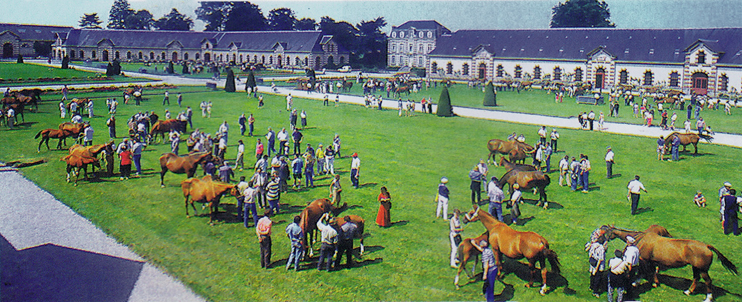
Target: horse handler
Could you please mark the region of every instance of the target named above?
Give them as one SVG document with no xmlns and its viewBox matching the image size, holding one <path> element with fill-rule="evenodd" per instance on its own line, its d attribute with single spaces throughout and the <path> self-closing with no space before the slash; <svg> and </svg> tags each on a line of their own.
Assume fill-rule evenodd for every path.
<svg viewBox="0 0 742 302">
<path fill-rule="evenodd" d="M 495 261 L 494 253 L 491 248 L 489 248 L 487 240 L 481 240 L 478 245 L 475 240 L 471 240 L 472 245 L 482 253 L 482 262 L 484 271 L 483 274 L 483 279 L 484 283 L 483 292 L 485 294 L 486 302 L 495 301 L 494 296 L 494 283 L 497 278 L 498 270 Z"/>
<path fill-rule="evenodd" d="M 636 215 L 641 191 L 648 193 L 641 182 L 639 180 L 641 176 L 635 175 L 635 179 L 628 183 L 628 187 L 631 203 L 631 215 Z"/>
</svg>

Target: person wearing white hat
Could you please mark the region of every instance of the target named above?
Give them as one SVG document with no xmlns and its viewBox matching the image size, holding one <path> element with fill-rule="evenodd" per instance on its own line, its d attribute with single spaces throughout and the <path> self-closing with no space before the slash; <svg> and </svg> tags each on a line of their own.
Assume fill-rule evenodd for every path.
<svg viewBox="0 0 742 302">
<path fill-rule="evenodd" d="M 727 194 L 732 187 L 732 184 L 729 182 L 727 180 L 719 190 L 720 213 L 720 222 L 723 221 L 723 216 L 725 208 L 725 205 L 723 200 L 723 196 Z"/>
<path fill-rule="evenodd" d="M 629 266 L 629 280 L 634 288 L 637 284 L 636 276 L 639 268 L 639 264 L 640 252 L 636 244 L 635 238 L 631 236 L 627 236 L 626 240 L 627 244 L 624 250 L 624 254 L 623 259 Z"/>
<path fill-rule="evenodd" d="M 436 214 L 436 218 L 441 217 L 441 214 L 443 214 L 443 219 L 447 221 L 448 220 L 447 211 L 449 199 L 449 191 L 446 185 L 448 183 L 448 179 L 446 177 L 442 177 L 440 183 L 438 187 L 438 193 L 436 197 L 437 207 Z"/>
<path fill-rule="evenodd" d="M 519 203 L 522 203 L 522 193 L 521 193 L 519 184 L 516 183 L 512 185 L 513 192 L 511 195 L 511 200 L 510 198 L 512 208 L 511 211 L 512 224 L 517 224 L 518 217 L 520 216 L 519 205 Z"/>
</svg>

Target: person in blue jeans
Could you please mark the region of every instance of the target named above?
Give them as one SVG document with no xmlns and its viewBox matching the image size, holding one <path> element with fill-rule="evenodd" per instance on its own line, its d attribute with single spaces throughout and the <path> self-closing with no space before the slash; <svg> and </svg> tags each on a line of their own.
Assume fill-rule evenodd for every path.
<svg viewBox="0 0 742 302">
<path fill-rule="evenodd" d="M 584 193 L 588 193 L 589 187 L 589 172 L 591 171 L 591 167 L 590 162 L 587 155 L 583 155 L 583 158 L 580 164 L 582 173 L 581 175 L 582 179 L 582 192 Z"/>
<path fill-rule="evenodd" d="M 680 141 L 679 136 L 676 135 L 674 136 L 673 137 L 671 150 L 672 154 L 672 160 L 674 161 L 678 161 L 679 159 L 679 151 Z"/>
<path fill-rule="evenodd" d="M 289 270 L 292 264 L 294 264 L 295 271 L 299 271 L 299 263 L 303 249 L 302 243 L 303 235 L 303 231 L 299 225 L 301 219 L 298 215 L 293 217 L 293 223 L 288 225 L 285 231 L 287 235 L 290 240 L 290 244 L 291 250 L 286 266 L 286 270 Z"/>
<path fill-rule="evenodd" d="M 504 198 L 504 193 L 499 187 L 497 178 L 493 176 L 487 186 L 487 194 L 489 198 L 489 212 L 492 216 L 497 218 L 501 222 L 503 221 L 502 214 L 502 202 Z"/>
<path fill-rule="evenodd" d="M 138 139 L 132 148 L 133 158 L 133 160 L 137 171 L 136 174 L 137 176 L 141 175 L 141 159 L 142 151 L 145 145 L 140 141 Z"/>
<path fill-rule="evenodd" d="M 477 243 L 473 240 L 471 240 L 472 245 L 482 253 L 482 261 L 484 270 L 483 275 L 483 281 L 486 282 L 486 289 L 483 290 L 485 295 L 486 301 L 490 302 L 495 300 L 494 294 L 495 280 L 497 279 L 498 269 L 495 262 L 494 252 L 492 250 L 488 245 L 488 240 L 483 240 Z"/>
</svg>

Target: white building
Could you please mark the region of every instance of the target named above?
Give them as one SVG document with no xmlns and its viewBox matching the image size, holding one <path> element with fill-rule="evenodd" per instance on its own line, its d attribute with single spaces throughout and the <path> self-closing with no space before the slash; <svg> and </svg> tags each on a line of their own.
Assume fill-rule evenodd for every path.
<svg viewBox="0 0 742 302">
<path fill-rule="evenodd" d="M 420 68 L 427 68 L 427 55 L 435 48 L 437 39 L 444 34 L 450 34 L 450 31 L 436 21 L 428 20 L 423 21 L 409 21 L 397 27 L 393 26 L 388 39 L 388 51 L 387 65 L 391 67 L 400 67 L 404 66 Z"/>
</svg>

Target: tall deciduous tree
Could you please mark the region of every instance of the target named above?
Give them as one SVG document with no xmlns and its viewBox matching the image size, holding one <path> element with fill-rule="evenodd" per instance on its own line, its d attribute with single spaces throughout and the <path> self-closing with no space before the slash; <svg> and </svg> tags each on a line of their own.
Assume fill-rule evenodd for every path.
<svg viewBox="0 0 742 302">
<path fill-rule="evenodd" d="M 452 107 L 449 92 L 447 87 L 444 83 L 437 107 L 437 113 L 436 111 L 437 116 L 446 117 L 454 116 L 453 115 Z"/>
<path fill-rule="evenodd" d="M 261 9 L 256 5 L 249 2 L 234 2 L 231 10 L 230 11 L 224 24 L 224 31 L 263 31 L 267 29 L 267 20 L 263 15 Z"/>
<path fill-rule="evenodd" d="M 91 29 L 101 29 L 101 25 L 102 21 L 101 22 L 97 13 L 93 13 L 91 14 L 84 14 L 81 18 L 79 22 L 79 26 L 82 28 Z"/>
<path fill-rule="evenodd" d="M 205 31 L 222 31 L 225 27 L 225 23 L 233 5 L 232 2 L 222 1 L 201 1 L 199 7 L 195 11 L 197 18 L 205 23 Z"/>
<path fill-rule="evenodd" d="M 277 8 L 270 11 L 268 15 L 268 23 L 270 30 L 293 30 L 295 27 L 296 18 L 294 13 L 291 9 L 287 8 Z"/>
<path fill-rule="evenodd" d="M 107 27 L 110 29 L 126 29 L 126 19 L 135 12 L 130 8 L 130 3 L 126 0 L 115 0 L 113 4 L 109 13 L 109 21 Z"/>
<path fill-rule="evenodd" d="M 359 61 L 363 64 L 370 67 L 382 67 L 386 65 L 387 49 L 387 36 L 380 30 L 387 24 L 382 16 L 369 21 L 362 21 L 356 26 L 358 29 L 358 41 L 354 44 L 357 48 L 355 52 L 358 56 Z"/>
<path fill-rule="evenodd" d="M 352 46 L 357 42 L 356 39 L 358 34 L 358 30 L 351 24 L 347 22 L 343 21 L 338 22 L 327 16 L 321 17 L 320 26 L 321 31 L 325 35 L 332 35 L 334 40 L 339 44 L 345 48 L 352 51 L 357 48 Z"/>
<path fill-rule="evenodd" d="M 191 29 L 194 24 L 193 20 L 189 17 L 185 15 L 178 12 L 177 9 L 173 8 L 170 13 L 155 21 L 155 27 L 161 30 L 172 30 L 187 31 Z"/>
<path fill-rule="evenodd" d="M 143 9 L 133 13 L 127 17 L 124 23 L 126 29 L 149 30 L 151 29 L 154 23 L 153 15 L 148 11 Z"/>
<path fill-rule="evenodd" d="M 605 1 L 593 0 L 567 0 L 565 3 L 560 3 L 552 8 L 552 17 L 550 25 L 551 28 L 578 27 L 615 27 L 615 25 L 610 19 L 610 13 L 608 5 Z"/>
<path fill-rule="evenodd" d="M 297 30 L 316 30 L 317 26 L 317 24 L 316 20 L 309 18 L 301 18 L 303 19 L 296 20 L 294 28 Z"/>
</svg>

